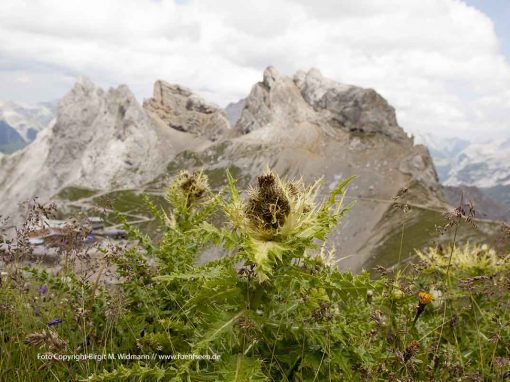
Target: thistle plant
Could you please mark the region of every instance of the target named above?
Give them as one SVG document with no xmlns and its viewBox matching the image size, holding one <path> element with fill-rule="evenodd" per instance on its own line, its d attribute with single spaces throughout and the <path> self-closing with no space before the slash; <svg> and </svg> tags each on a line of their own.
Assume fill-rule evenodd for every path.
<svg viewBox="0 0 510 382">
<path fill-rule="evenodd" d="M 227 174 L 231 198 L 230 202 L 224 205 L 225 212 L 232 223 L 233 229 L 239 232 L 241 239 L 239 244 L 242 256 L 247 260 L 246 265 L 254 265 L 259 281 L 267 280 L 273 266 L 279 262 L 287 262 L 304 257 L 306 250 L 318 248 L 316 241 L 320 240 L 324 241 L 326 236 L 350 207 L 343 208 L 345 188 L 353 178 L 347 179 L 338 185 L 327 200 L 319 204 L 317 198 L 320 187 L 320 180 L 306 187 L 302 179 L 295 181 L 284 181 L 276 174 L 268 170 L 264 174 L 258 177 L 256 186 L 249 189 L 247 201 L 241 200 L 232 177 Z"/>
<path fill-rule="evenodd" d="M 219 192 L 212 192 L 204 172 L 179 172 L 165 192 L 165 203 L 157 203 L 147 194 L 145 202 L 159 224 L 158 235 L 148 235 L 125 223 L 132 240 L 129 245 L 103 248 L 102 264 L 114 268 L 116 278 L 114 286 L 102 282 L 102 267 L 92 279 L 69 269 L 64 276 L 30 268 L 19 280 L 3 272 L 0 287 L 0 380 L 8 380 L 16 370 L 18 380 L 149 381 L 347 381 L 504 380 L 510 371 L 510 290 L 510 266 L 507 258 L 482 245 L 457 245 L 445 251 L 435 248 L 419 252 L 420 263 L 409 267 L 396 278 L 386 271 L 377 279 L 371 279 L 366 271 L 355 275 L 339 270 L 334 259 L 342 256 L 327 243 L 327 236 L 349 209 L 343 202 L 351 177 L 342 182 L 326 197 L 320 197 L 321 181 L 307 185 L 303 180 L 286 180 L 268 169 L 245 194 L 237 189 L 235 179 L 227 173 L 227 188 Z M 154 356 L 147 360 L 124 362 L 120 360 L 69 362 L 41 362 L 35 356 L 41 350 L 71 353 L 105 353 L 147 354 Z M 195 355 L 203 358 L 171 359 L 170 355 Z M 205 262 L 200 257 L 212 251 L 217 256 Z"/>
</svg>

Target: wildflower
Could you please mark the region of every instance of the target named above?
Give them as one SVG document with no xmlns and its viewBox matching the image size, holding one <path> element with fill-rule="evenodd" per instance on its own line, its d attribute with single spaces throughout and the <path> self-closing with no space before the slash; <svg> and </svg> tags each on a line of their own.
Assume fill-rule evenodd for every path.
<svg viewBox="0 0 510 382">
<path fill-rule="evenodd" d="M 419 317 L 423 312 L 427 304 L 428 304 L 433 300 L 433 296 L 430 293 L 422 291 L 418 294 L 419 303 L 417 307 L 416 314 L 413 322 L 413 326 L 415 324 Z"/>
<path fill-rule="evenodd" d="M 228 175 L 231 200 L 224 208 L 234 227 L 246 235 L 244 240 L 242 254 L 247 261 L 245 265 L 255 265 L 255 271 L 259 282 L 266 282 L 277 264 L 291 261 L 296 258 L 305 257 L 305 252 L 300 250 L 316 239 L 323 241 L 335 222 L 346 212 L 348 208 L 342 208 L 344 189 L 352 178 L 347 179 L 339 184 L 330 194 L 329 198 L 321 203 L 316 202 L 320 186 L 320 180 L 309 186 L 305 185 L 303 179 L 293 181 L 283 180 L 276 174 L 268 169 L 265 173 L 257 178 L 257 183 L 249 191 L 247 201 L 242 201 L 235 186 L 235 182 L 232 177 Z M 316 261 L 325 264 L 327 260 L 323 258 Z M 301 248 L 297 251 L 293 251 L 294 248 Z"/>
<path fill-rule="evenodd" d="M 181 171 L 177 176 L 167 192 L 166 198 L 175 206 L 184 206 L 187 208 L 191 208 L 198 201 L 203 199 L 210 191 L 210 190 L 207 178 L 201 171 L 190 173 L 187 171 Z"/>
<path fill-rule="evenodd" d="M 45 285 L 42 285 L 38 290 L 40 295 L 42 296 L 43 295 L 47 293 L 48 289 L 49 288 Z"/>
<path fill-rule="evenodd" d="M 422 305 L 426 305 L 430 303 L 433 299 L 433 297 L 430 293 L 421 291 L 423 292 L 419 292 L 418 296 L 419 298 L 419 304 Z"/>
<path fill-rule="evenodd" d="M 405 350 L 403 356 L 404 363 L 408 361 L 415 356 L 420 347 L 420 343 L 418 341 L 414 340 L 413 340 Z"/>
<path fill-rule="evenodd" d="M 47 323 L 48 326 L 55 326 L 61 324 L 63 321 L 64 320 L 59 318 L 57 319 L 52 320 Z"/>
<path fill-rule="evenodd" d="M 284 224 L 286 218 L 290 211 L 290 204 L 285 192 L 273 173 L 269 173 L 262 176 L 258 177 L 258 189 L 251 192 L 251 196 L 248 202 L 245 212 L 252 225 L 263 230 L 267 230 L 276 229 Z"/>
</svg>

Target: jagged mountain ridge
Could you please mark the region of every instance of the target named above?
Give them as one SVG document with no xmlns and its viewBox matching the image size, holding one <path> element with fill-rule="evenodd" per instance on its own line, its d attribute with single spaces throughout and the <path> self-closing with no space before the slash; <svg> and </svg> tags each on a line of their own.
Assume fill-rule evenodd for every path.
<svg viewBox="0 0 510 382">
<path fill-rule="evenodd" d="M 144 101 L 143 106 L 150 116 L 172 129 L 205 137 L 210 140 L 214 141 L 220 138 L 229 128 L 229 123 L 225 114 L 218 106 L 208 102 L 188 89 L 179 85 L 172 85 L 160 80 L 155 83 L 153 97 Z"/>
<path fill-rule="evenodd" d="M 42 131 L 33 143 L 20 152 L 2 158 L 0 164 L 0 191 L 3 197 L 2 208 L 3 214 L 16 212 L 15 204 L 38 195 L 44 202 L 64 186 L 71 185 L 106 189 L 116 186 L 127 187 L 139 185 L 157 175 L 164 167 L 165 161 L 162 154 L 165 151 L 172 155 L 172 148 L 167 130 L 159 128 L 150 120 L 129 89 L 124 85 L 106 92 L 85 79 L 81 79 L 59 103 L 57 121 L 49 128 Z"/>
<path fill-rule="evenodd" d="M 339 84 L 322 76 L 318 70 L 299 72 L 290 78 L 270 67 L 264 73 L 262 81 L 254 85 L 243 106 L 236 124 L 230 129 L 226 113 L 178 85 L 156 82 L 153 97 L 140 106 L 126 86 L 104 92 L 88 81 L 81 80 L 60 103 L 55 125 L 41 133 L 34 143 L 19 153 L 0 159 L 0 192 L 3 196 L 2 212 L 10 209 L 15 203 L 37 195 L 45 202 L 65 187 L 75 186 L 104 190 L 132 188 L 155 191 L 161 190 L 178 169 L 205 169 L 214 184 L 221 184 L 225 169 L 230 169 L 243 185 L 248 185 L 269 166 L 281 174 L 290 177 L 302 177 L 308 182 L 323 176 L 326 193 L 343 178 L 355 174 L 357 178 L 350 187 L 349 197 L 359 201 L 341 227 L 332 234 L 333 241 L 342 255 L 348 257 L 341 265 L 347 268 L 358 269 L 380 244 L 393 226 L 391 212 L 394 197 L 404 188 L 410 190 L 411 199 L 425 206 L 436 207 L 444 205 L 435 170 L 428 152 L 424 146 L 416 145 L 398 125 L 393 108 L 374 90 Z"/>
<path fill-rule="evenodd" d="M 501 206 L 500 211 L 505 211 L 504 218 L 509 219 L 510 201 L 510 139 L 499 139 L 488 142 L 480 142 L 474 143 L 458 138 L 453 137 L 446 139 L 442 139 L 429 134 L 421 134 L 416 136 L 417 140 L 426 144 L 433 158 L 441 182 L 446 186 L 447 194 L 451 195 L 453 189 L 464 190 L 467 194 L 472 195 L 488 216 L 495 219 L 501 219 L 502 215 L 493 205 L 497 204 Z M 480 191 L 475 191 L 475 186 Z M 480 193 L 484 194 L 483 198 Z"/>
</svg>

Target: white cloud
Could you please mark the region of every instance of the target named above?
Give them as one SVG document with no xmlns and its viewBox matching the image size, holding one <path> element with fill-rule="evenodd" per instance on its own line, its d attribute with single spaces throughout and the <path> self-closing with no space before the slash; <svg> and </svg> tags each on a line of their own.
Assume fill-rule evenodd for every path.
<svg viewBox="0 0 510 382">
<path fill-rule="evenodd" d="M 232 0 L 190 0 L 181 5 L 171 0 L 92 0 L 88 1 L 26 0 L 3 0 L 0 4 L 0 98 L 18 98 L 31 101 L 54 97 L 65 92 L 72 77 L 85 75 L 105 86 L 127 83 L 141 97 L 150 95 L 153 81 L 158 78 L 188 86 L 214 101 L 223 104 L 246 95 L 253 83 L 259 80 L 264 66 L 273 65 L 286 74 L 316 66 L 327 76 L 339 81 L 376 89 L 396 107 L 400 123 L 409 131 L 424 131 L 475 138 L 506 134 L 508 127 L 505 117 L 509 110 L 510 67 L 501 54 L 492 22 L 485 15 L 457 0 L 315 0 L 259 0 L 255 2 Z M 12 78 L 30 78 L 30 83 L 19 82 Z"/>
</svg>

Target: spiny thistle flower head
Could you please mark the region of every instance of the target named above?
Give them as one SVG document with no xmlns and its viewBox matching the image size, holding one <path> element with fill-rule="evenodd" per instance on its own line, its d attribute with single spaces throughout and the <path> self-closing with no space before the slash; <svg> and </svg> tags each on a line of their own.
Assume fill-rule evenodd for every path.
<svg viewBox="0 0 510 382">
<path fill-rule="evenodd" d="M 498 255 L 495 250 L 484 244 L 471 244 L 468 242 L 462 245 L 449 246 L 443 249 L 436 247 L 432 247 L 425 251 L 417 251 L 418 256 L 426 265 L 432 269 L 438 270 L 445 273 L 449 265 L 454 269 L 477 273 L 477 270 L 485 270 L 493 272 L 503 268 L 508 268 L 508 260 L 510 256 L 503 257 Z"/>
<path fill-rule="evenodd" d="M 344 188 L 352 178 L 347 179 L 341 183 L 330 193 L 329 198 L 320 203 L 316 201 L 321 181 L 317 181 L 306 187 L 303 180 L 291 181 L 283 180 L 276 174 L 268 169 L 264 174 L 258 177 L 256 185 L 249 190 L 247 201 L 242 200 L 235 186 L 235 180 L 227 173 L 231 197 L 230 201 L 224 205 L 224 210 L 229 217 L 234 227 L 242 233 L 244 238 L 243 253 L 250 263 L 256 266 L 255 271 L 260 282 L 267 279 L 275 264 L 283 260 L 285 254 L 286 262 L 290 259 L 304 256 L 306 248 L 316 248 L 315 240 L 324 240 L 328 232 L 337 224 L 339 219 L 348 208 L 342 208 L 343 202 Z"/>
<path fill-rule="evenodd" d="M 181 207 L 189 208 L 198 201 L 203 199 L 210 193 L 210 189 L 207 177 L 202 171 L 198 171 L 191 173 L 185 170 L 183 170 L 176 176 L 166 193 L 166 198 L 173 206 L 178 208 Z"/>
<path fill-rule="evenodd" d="M 312 227 L 316 219 L 315 199 L 318 189 L 318 182 L 307 188 L 302 179 L 294 182 L 285 181 L 268 169 L 263 175 L 258 177 L 256 187 L 250 188 L 248 200 L 243 208 L 244 225 L 251 235 L 261 240 L 274 240 L 277 236 L 291 235 Z"/>
</svg>

